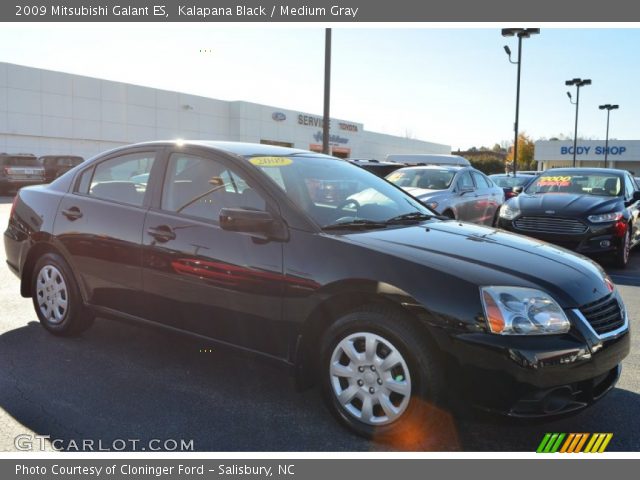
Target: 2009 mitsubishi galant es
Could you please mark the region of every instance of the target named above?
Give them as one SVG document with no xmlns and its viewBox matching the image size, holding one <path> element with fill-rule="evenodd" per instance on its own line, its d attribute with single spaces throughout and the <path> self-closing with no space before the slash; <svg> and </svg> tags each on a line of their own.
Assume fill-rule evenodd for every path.
<svg viewBox="0 0 640 480">
<path fill-rule="evenodd" d="M 90 326 L 94 316 L 122 318 L 162 326 L 277 359 L 292 367 L 300 386 L 320 383 L 329 407 L 341 421 L 361 435 L 383 437 L 430 422 L 431 404 L 446 405 L 449 398 L 467 398 L 483 408 L 516 416 L 546 416 L 574 411 L 593 403 L 614 386 L 629 348 L 628 318 L 621 297 L 603 270 L 590 260 L 552 245 L 492 228 L 442 218 L 392 184 L 342 160 L 306 151 L 261 145 L 202 141 L 145 143 L 112 150 L 78 166 L 49 185 L 24 188 L 16 196 L 4 239 L 9 267 L 21 278 L 21 295 L 31 297 L 41 325 L 55 335 L 76 335 Z"/>
</svg>

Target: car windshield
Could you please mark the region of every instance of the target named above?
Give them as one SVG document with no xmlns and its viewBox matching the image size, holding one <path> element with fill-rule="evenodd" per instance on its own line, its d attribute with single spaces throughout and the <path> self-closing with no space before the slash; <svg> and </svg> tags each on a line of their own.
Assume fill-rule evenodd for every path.
<svg viewBox="0 0 640 480">
<path fill-rule="evenodd" d="M 419 168 L 417 169 L 404 169 L 395 171 L 386 177 L 387 180 L 402 188 L 411 187 L 424 189 L 441 190 L 449 188 L 456 172 L 444 169 L 433 169 Z"/>
<path fill-rule="evenodd" d="M 429 209 L 391 184 L 371 173 L 348 162 L 325 156 L 310 154 L 295 154 L 288 156 L 262 156 L 256 155 L 246 157 L 251 163 L 259 168 L 278 185 L 297 206 L 303 210 L 320 226 L 354 223 L 375 225 L 372 222 L 384 222 L 408 214 L 410 219 L 422 215 L 434 215 Z"/>
<path fill-rule="evenodd" d="M 557 193 L 585 194 L 603 196 L 618 196 L 623 194 L 623 179 L 616 174 L 603 172 L 591 173 L 567 171 L 550 171 L 544 173 L 525 190 L 528 194 Z"/>
<path fill-rule="evenodd" d="M 522 175 L 520 176 L 492 176 L 490 177 L 499 187 L 504 188 L 509 188 L 519 186 L 523 186 L 527 184 L 533 177 L 529 175 Z"/>
</svg>

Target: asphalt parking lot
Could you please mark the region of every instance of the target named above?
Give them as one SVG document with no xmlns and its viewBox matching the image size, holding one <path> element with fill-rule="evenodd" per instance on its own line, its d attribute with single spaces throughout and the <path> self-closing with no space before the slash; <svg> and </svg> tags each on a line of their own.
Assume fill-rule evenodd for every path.
<svg viewBox="0 0 640 480">
<path fill-rule="evenodd" d="M 601 402 L 577 415 L 552 422 L 519 422 L 483 416 L 455 419 L 442 412 L 442 431 L 416 433 L 391 444 L 366 441 L 353 435 L 337 424 L 322 404 L 317 389 L 298 393 L 284 370 L 261 361 L 217 350 L 203 352 L 209 345 L 167 333 L 99 319 L 92 329 L 77 339 L 55 338 L 39 326 L 30 299 L 20 298 L 18 281 L 5 265 L 4 248 L 0 250 L 0 451 L 15 450 L 14 437 L 24 434 L 46 435 L 64 442 L 90 440 L 107 448 L 117 439 L 135 439 L 142 446 L 152 439 L 193 441 L 194 450 L 204 451 L 368 451 L 385 450 L 534 451 L 545 432 L 610 432 L 614 434 L 608 451 L 640 451 L 640 344 L 636 335 L 632 339 L 632 352 L 624 362 L 622 377 L 616 388 Z M 640 254 L 640 250 L 632 253 L 631 265 L 624 271 L 609 271 L 624 297 L 635 331 L 640 327 Z M 0 196 L 0 229 L 4 232 L 10 207 L 10 198 Z"/>
</svg>

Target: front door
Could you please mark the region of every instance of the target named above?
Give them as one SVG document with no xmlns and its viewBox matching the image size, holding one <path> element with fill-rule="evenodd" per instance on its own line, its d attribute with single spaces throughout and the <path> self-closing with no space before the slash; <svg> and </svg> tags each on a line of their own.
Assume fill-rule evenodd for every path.
<svg viewBox="0 0 640 480">
<path fill-rule="evenodd" d="M 241 208 L 268 211 L 277 216 L 277 208 L 243 171 L 215 154 L 181 150 L 169 154 L 160 203 L 150 210 L 144 223 L 143 278 L 147 318 L 159 322 L 247 348 L 285 357 L 288 343 L 286 331 L 281 321 L 283 269 L 282 243 L 242 233 L 223 230 L 219 224 L 220 208 Z"/>
</svg>

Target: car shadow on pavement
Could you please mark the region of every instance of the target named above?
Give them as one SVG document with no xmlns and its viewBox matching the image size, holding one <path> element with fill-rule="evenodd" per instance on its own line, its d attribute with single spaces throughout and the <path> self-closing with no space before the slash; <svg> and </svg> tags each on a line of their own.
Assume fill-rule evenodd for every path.
<svg viewBox="0 0 640 480">
<path fill-rule="evenodd" d="M 260 360 L 225 351 L 174 334 L 98 319 L 93 328 L 78 338 L 55 338 L 34 321 L 0 336 L 0 406 L 27 429 L 62 441 L 57 446 L 92 440 L 95 449 L 122 448 L 122 440 L 140 440 L 136 448 L 149 450 L 147 442 L 157 439 L 151 446 L 162 449 L 164 440 L 191 442 L 195 451 L 327 451 L 416 450 L 534 451 L 545 432 L 614 432 L 609 450 L 640 450 L 640 435 L 634 426 L 640 416 L 640 395 L 617 389 L 592 408 L 576 416 L 549 423 L 526 423 L 488 418 L 444 421 L 443 431 L 423 432 L 416 428 L 416 432 L 390 444 L 368 441 L 353 435 L 339 425 L 323 406 L 318 389 L 297 393 L 285 369 Z M 132 443 L 127 441 L 125 449 L 131 450 Z"/>
</svg>

